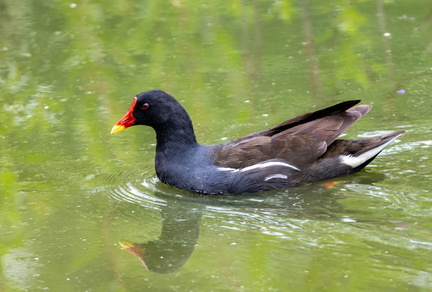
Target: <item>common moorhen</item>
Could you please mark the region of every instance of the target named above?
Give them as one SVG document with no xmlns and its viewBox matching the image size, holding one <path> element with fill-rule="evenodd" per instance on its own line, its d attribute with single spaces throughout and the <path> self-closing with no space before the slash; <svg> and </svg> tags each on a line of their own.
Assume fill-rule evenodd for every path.
<svg viewBox="0 0 432 292">
<path fill-rule="evenodd" d="M 276 126 L 226 143 L 211 145 L 202 145 L 197 142 L 191 119 L 182 105 L 172 96 L 160 90 L 152 90 L 141 93 L 135 97 L 128 112 L 113 128 L 111 133 L 117 133 L 132 125 L 149 125 L 155 130 L 157 143 L 155 162 L 156 174 L 161 181 L 169 185 L 194 192 L 212 194 L 239 194 L 265 191 L 273 189 L 290 187 L 350 174 L 357 172 L 366 166 L 387 146 L 405 131 L 398 131 L 379 137 L 357 140 L 336 139 L 349 127 L 371 109 L 371 105 L 359 105 L 354 107 L 360 100 L 345 101 L 330 107 L 290 119 Z"/>
</svg>

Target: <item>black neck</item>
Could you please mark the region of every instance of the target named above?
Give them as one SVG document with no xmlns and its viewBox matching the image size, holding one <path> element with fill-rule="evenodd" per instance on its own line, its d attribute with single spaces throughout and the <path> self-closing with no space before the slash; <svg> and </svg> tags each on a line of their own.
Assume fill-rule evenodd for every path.
<svg viewBox="0 0 432 292">
<path fill-rule="evenodd" d="M 157 137 L 157 150 L 169 150 L 166 148 L 171 148 L 179 150 L 183 148 L 186 149 L 198 145 L 190 117 L 187 115 L 180 118 L 173 117 L 170 121 L 156 128 L 155 129 Z"/>
</svg>

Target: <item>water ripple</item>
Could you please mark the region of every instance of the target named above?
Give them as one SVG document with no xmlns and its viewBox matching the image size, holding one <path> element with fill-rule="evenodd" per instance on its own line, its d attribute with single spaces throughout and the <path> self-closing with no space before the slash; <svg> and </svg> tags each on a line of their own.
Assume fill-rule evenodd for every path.
<svg viewBox="0 0 432 292">
<path fill-rule="evenodd" d="M 94 177 L 96 183 L 95 192 L 104 194 L 114 200 L 121 202 L 126 202 L 134 204 L 144 205 L 148 207 L 156 208 L 161 205 L 164 205 L 165 200 L 152 195 L 157 189 L 158 179 L 149 175 L 149 172 L 145 171 L 138 174 L 134 171 L 125 171 L 123 172 L 111 173 Z"/>
</svg>

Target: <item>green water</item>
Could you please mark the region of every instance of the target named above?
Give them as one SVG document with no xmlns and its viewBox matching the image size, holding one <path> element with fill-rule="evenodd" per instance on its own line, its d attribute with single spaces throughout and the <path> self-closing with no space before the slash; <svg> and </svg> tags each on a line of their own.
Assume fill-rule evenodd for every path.
<svg viewBox="0 0 432 292">
<path fill-rule="evenodd" d="M 289 1 L 138 1 L 124 0 L 112 1 L 0 0 L 0 291 L 420 291 L 432 291 L 432 192 L 431 181 L 432 113 L 432 5 L 429 0 L 401 1 Z M 135 94 L 155 88 L 164 90 L 178 98 L 188 110 L 193 120 L 199 141 L 205 144 L 219 143 L 269 127 L 296 115 L 348 99 L 359 99 L 375 107 L 346 133 L 348 138 L 369 137 L 401 129 L 408 130 L 364 171 L 348 177 L 337 178 L 333 188 L 325 188 L 322 183 L 258 194 L 238 196 L 200 196 L 166 186 L 157 180 L 153 165 L 155 137 L 151 128 L 135 127 L 111 136 L 110 129 L 127 110 Z M 147 269 L 140 260 L 121 248 L 120 239 L 141 244 Z"/>
</svg>

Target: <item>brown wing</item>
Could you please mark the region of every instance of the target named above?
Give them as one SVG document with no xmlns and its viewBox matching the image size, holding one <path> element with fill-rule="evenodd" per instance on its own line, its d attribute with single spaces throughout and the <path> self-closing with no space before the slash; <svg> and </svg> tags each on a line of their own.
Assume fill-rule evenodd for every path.
<svg viewBox="0 0 432 292">
<path fill-rule="evenodd" d="M 214 156 L 215 164 L 219 166 L 235 168 L 243 168 L 269 159 L 280 158 L 297 167 L 302 168 L 302 166 L 313 163 L 322 155 L 326 152 L 328 146 L 350 126 L 357 120 L 369 111 L 372 106 L 362 105 L 349 109 L 353 105 L 357 104 L 360 100 L 353 100 L 344 102 L 322 110 L 302 115 L 286 121 L 274 127 L 222 144 L 215 146 Z"/>
</svg>

